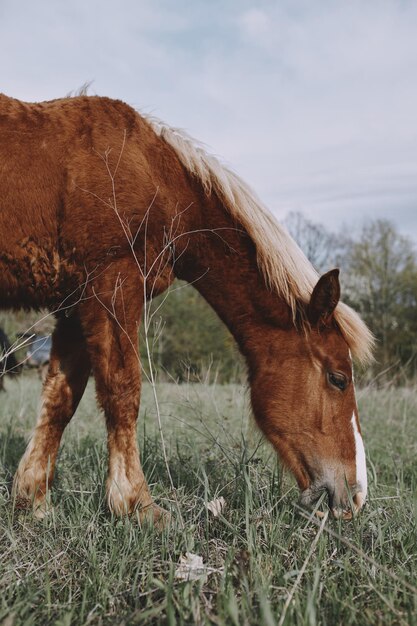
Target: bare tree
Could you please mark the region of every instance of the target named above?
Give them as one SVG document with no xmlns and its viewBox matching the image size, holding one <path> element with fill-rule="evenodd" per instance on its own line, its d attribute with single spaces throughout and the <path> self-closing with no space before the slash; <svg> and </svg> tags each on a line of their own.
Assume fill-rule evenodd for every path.
<svg viewBox="0 0 417 626">
<path fill-rule="evenodd" d="M 321 273 L 336 266 L 338 240 L 336 236 L 325 228 L 322 224 L 311 221 L 299 212 L 290 212 L 284 220 L 284 224 L 291 235 L 293 237 L 315 268 Z"/>
</svg>

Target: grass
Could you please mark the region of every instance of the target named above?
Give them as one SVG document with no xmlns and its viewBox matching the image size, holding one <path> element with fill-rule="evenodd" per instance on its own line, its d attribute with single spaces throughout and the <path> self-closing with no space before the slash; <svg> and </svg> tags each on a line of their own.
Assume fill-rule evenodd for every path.
<svg viewBox="0 0 417 626">
<path fill-rule="evenodd" d="M 9 626 L 25 625 L 192 624 L 272 625 L 282 623 L 289 625 L 417 624 L 417 547 L 416 543 L 417 429 L 416 389 L 363 390 L 360 394 L 360 406 L 367 450 L 370 488 L 369 502 L 359 518 L 351 523 L 329 520 L 320 527 L 296 508 L 298 493 L 292 479 L 283 472 L 268 445 L 259 445 L 260 435 L 248 423 L 247 395 L 239 385 L 218 386 L 161 384 L 158 388 L 168 455 L 185 529 L 175 525 L 162 534 L 150 528 L 139 529 L 134 521 L 113 519 L 106 510 L 104 488 L 106 469 L 105 431 L 91 385 L 64 437 L 53 491 L 54 513 L 42 522 L 35 522 L 28 513 L 14 511 L 10 499 L 10 481 L 35 420 L 40 384 L 36 378 L 28 376 L 6 382 L 7 392 L 0 396 L 0 623 Z M 175 509 L 158 435 L 150 388 L 145 385 L 138 429 L 146 475 L 158 504 Z M 214 571 L 205 579 L 185 583 L 174 577 L 178 560 L 188 551 L 199 555 Z M 204 503 L 222 495 L 228 504 L 220 518 L 212 518 Z"/>
</svg>

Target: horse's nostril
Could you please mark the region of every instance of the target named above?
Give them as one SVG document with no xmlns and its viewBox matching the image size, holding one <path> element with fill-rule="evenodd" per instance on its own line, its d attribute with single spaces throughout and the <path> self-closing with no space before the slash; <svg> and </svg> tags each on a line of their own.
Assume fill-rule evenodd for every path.
<svg viewBox="0 0 417 626">
<path fill-rule="evenodd" d="M 325 496 L 325 488 L 321 485 L 313 485 L 302 492 L 300 498 L 300 504 L 310 509 L 314 509 L 317 516 L 320 517 L 324 516 L 324 513 L 320 510 Z"/>
</svg>

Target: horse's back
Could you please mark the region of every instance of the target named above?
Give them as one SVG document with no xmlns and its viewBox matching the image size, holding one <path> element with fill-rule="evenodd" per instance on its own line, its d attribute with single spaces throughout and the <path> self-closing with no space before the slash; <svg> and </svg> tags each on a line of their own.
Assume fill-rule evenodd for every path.
<svg viewBox="0 0 417 626">
<path fill-rule="evenodd" d="M 48 305 L 48 295 L 58 288 L 64 270 L 74 274 L 76 280 L 77 269 L 94 268 L 111 257 L 130 254 L 130 247 L 119 219 L 127 220 L 133 233 L 140 225 L 158 186 L 150 161 L 158 153 L 160 142 L 144 119 L 124 102 L 101 97 L 83 96 L 39 103 L 25 103 L 0 95 L 0 269 L 6 272 L 0 282 L 0 292 L 10 292 L 10 307 L 30 293 L 26 303 Z"/>
<path fill-rule="evenodd" d="M 90 193 L 107 201 L 112 185 L 112 173 L 118 161 L 122 166 L 118 175 L 128 187 L 129 174 L 138 168 L 138 141 L 135 137 L 135 152 L 133 156 L 130 138 L 143 122 L 137 113 L 124 103 L 106 98 L 85 96 L 39 103 L 26 103 L 0 95 L 0 243 L 11 235 L 17 242 L 22 236 L 53 237 L 57 234 L 57 221 L 68 203 L 68 196 L 74 193 L 77 197 L 75 203 L 83 204 Z M 80 191 L 84 194 L 83 203 L 79 199 Z"/>
</svg>

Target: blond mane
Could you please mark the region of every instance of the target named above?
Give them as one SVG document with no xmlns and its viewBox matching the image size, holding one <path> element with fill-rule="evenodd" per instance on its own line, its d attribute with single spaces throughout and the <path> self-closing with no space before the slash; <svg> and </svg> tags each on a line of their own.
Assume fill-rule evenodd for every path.
<svg viewBox="0 0 417 626">
<path fill-rule="evenodd" d="M 145 116 L 153 131 L 173 148 L 184 167 L 200 180 L 206 193 L 209 194 L 213 191 L 221 198 L 231 215 L 243 225 L 256 246 L 259 266 L 265 278 L 267 285 L 285 299 L 295 316 L 298 302 L 308 302 L 319 276 L 310 262 L 283 226 L 279 223 L 262 203 L 252 189 L 235 173 L 206 151 L 203 145 L 189 136 L 185 131 L 170 127 L 154 117 Z M 354 356 L 362 363 L 371 360 L 374 341 L 373 335 L 356 312 L 342 302 L 338 304 L 335 315 L 336 320 Z"/>
</svg>

